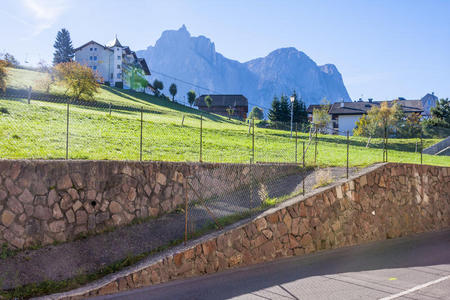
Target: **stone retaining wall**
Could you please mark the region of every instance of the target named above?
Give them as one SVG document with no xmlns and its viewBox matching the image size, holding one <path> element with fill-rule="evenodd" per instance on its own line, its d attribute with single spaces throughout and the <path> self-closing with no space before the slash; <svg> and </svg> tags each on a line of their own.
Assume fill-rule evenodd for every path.
<svg viewBox="0 0 450 300">
<path fill-rule="evenodd" d="M 199 180 L 191 180 L 194 187 L 201 182 L 209 187 L 208 194 L 202 196 L 211 196 L 216 192 L 227 192 L 249 183 L 252 177 L 258 179 L 282 176 L 300 171 L 297 166 L 282 164 L 226 164 L 151 162 L 95 161 L 52 161 L 0 160 L 0 244 L 7 243 L 10 247 L 19 249 L 36 244 L 49 244 L 55 241 L 61 242 L 71 240 L 78 235 L 89 232 L 99 232 L 111 226 L 118 226 L 130 223 L 133 219 L 169 213 L 184 202 L 184 182 L 186 177 L 194 175 Z M 191 190 L 187 198 L 195 199 Z"/>
<path fill-rule="evenodd" d="M 269 261 L 282 257 L 307 254 L 316 251 L 354 245 L 367 242 L 399 237 L 414 233 L 439 230 L 450 227 L 450 168 L 401 164 L 386 164 L 356 178 L 352 178 L 346 182 L 342 181 L 329 188 L 322 188 L 304 198 L 300 197 L 289 200 L 279 207 L 267 211 L 255 219 L 207 236 L 184 247 L 178 247 L 170 253 L 151 258 L 131 268 L 109 276 L 86 287 L 71 292 L 52 295 L 49 299 L 80 299 L 91 296 L 102 295 L 160 283 L 176 279 L 212 273 L 231 268 Z"/>
</svg>

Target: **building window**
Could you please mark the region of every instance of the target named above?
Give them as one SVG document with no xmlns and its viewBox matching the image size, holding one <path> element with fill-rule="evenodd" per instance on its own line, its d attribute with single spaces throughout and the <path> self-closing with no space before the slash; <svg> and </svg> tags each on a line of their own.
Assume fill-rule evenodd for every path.
<svg viewBox="0 0 450 300">
<path fill-rule="evenodd" d="M 91 55 L 89 59 L 92 60 L 93 60 L 93 57 Z"/>
<path fill-rule="evenodd" d="M 121 73 L 117 73 L 117 78 L 120 79 L 121 77 Z"/>
<path fill-rule="evenodd" d="M 121 58 L 121 56 L 117 56 L 117 59 L 120 60 Z"/>
<path fill-rule="evenodd" d="M 97 68 L 97 66 L 93 66 L 93 70 L 96 70 Z"/>
<path fill-rule="evenodd" d="M 94 48 L 90 48 L 90 51 L 94 50 L 92 49 Z"/>
<path fill-rule="evenodd" d="M 121 65 L 119 63 L 117 66 L 117 69 L 121 69 Z"/>
<path fill-rule="evenodd" d="M 97 56 L 94 56 L 94 60 L 96 61 L 97 60 Z"/>
<path fill-rule="evenodd" d="M 117 51 L 120 51 L 120 48 L 117 48 Z"/>
<path fill-rule="evenodd" d="M 97 51 L 97 48 L 94 48 L 94 51 Z"/>
</svg>

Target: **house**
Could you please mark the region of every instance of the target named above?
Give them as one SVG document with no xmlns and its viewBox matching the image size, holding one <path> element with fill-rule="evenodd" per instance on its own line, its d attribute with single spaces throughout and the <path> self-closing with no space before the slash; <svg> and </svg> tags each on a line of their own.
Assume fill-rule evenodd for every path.
<svg viewBox="0 0 450 300">
<path fill-rule="evenodd" d="M 398 103 L 405 114 L 417 113 L 423 116 L 424 112 L 424 108 L 423 104 L 424 98 L 429 102 L 431 101 L 428 93 L 426 96 L 420 100 L 407 100 L 402 98 L 386 101 L 374 101 L 370 98 L 369 101 L 364 101 L 360 100 L 355 102 L 340 102 L 334 103 L 329 106 L 328 114 L 331 115 L 331 122 L 329 125 L 329 133 L 345 135 L 347 130 L 351 136 L 353 134 L 353 130 L 356 126 L 356 122 L 374 106 L 381 106 L 381 103 L 387 102 L 390 107 L 395 103 Z M 323 106 L 321 105 L 310 105 L 307 110 L 309 120 L 313 123 L 313 111 Z"/>
<path fill-rule="evenodd" d="M 91 41 L 75 49 L 75 61 L 81 64 L 89 67 L 96 72 L 100 77 L 102 82 L 108 85 L 127 89 L 131 88 L 140 91 L 145 91 L 149 88 L 142 79 L 151 74 L 145 59 L 137 57 L 135 52 L 130 50 L 129 46 L 122 46 L 116 35 L 115 39 L 105 45 Z"/>
<path fill-rule="evenodd" d="M 207 95 L 202 95 L 196 99 L 195 104 L 199 109 L 205 111 L 218 114 L 225 116 L 230 116 L 236 118 L 242 119 L 246 119 L 248 111 L 248 100 L 245 96 L 241 95 L 208 95 L 212 98 L 212 102 L 209 108 L 206 104 L 204 100 Z"/>
</svg>

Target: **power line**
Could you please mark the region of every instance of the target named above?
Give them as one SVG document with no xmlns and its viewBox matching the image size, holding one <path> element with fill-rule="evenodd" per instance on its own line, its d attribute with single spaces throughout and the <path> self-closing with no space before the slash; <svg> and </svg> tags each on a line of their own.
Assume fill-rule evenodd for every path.
<svg viewBox="0 0 450 300">
<path fill-rule="evenodd" d="M 176 80 L 183 83 L 199 89 L 205 90 L 212 93 L 217 94 L 225 94 L 220 92 L 192 83 L 188 82 L 182 79 L 180 79 L 170 75 L 168 75 L 164 73 L 150 69 L 151 73 L 160 74 L 158 75 L 164 76 L 173 80 Z M 250 104 L 254 106 L 257 106 L 265 110 L 269 111 L 271 109 L 270 108 L 262 106 L 262 105 L 254 103 L 248 101 L 248 104 Z"/>
</svg>

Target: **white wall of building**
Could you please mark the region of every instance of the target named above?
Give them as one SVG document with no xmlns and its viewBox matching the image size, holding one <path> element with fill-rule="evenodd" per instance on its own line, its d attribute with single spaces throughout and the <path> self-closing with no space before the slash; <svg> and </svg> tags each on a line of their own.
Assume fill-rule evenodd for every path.
<svg viewBox="0 0 450 300">
<path fill-rule="evenodd" d="M 338 118 L 338 124 L 339 134 L 341 135 L 345 135 L 348 130 L 350 135 L 353 135 L 353 130 L 356 126 L 356 122 L 360 119 L 361 115 L 339 115 Z"/>
<path fill-rule="evenodd" d="M 83 65 L 90 67 L 102 77 L 103 81 L 110 81 L 111 67 L 111 62 L 113 52 L 95 43 L 92 43 L 87 45 L 75 52 L 75 61 Z"/>
</svg>

